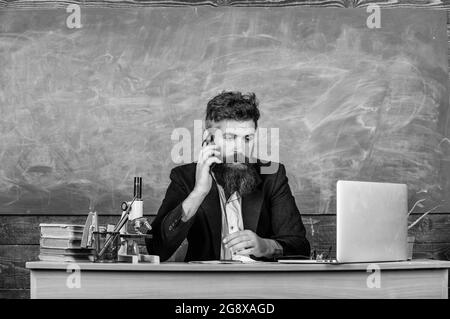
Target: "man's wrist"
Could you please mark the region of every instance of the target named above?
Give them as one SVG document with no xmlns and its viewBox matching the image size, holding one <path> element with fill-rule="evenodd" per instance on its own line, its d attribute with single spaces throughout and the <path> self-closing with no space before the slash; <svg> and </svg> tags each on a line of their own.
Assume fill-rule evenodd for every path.
<svg viewBox="0 0 450 319">
<path fill-rule="evenodd" d="M 190 217 L 188 213 L 187 213 L 184 204 L 185 206 L 185 202 L 183 202 L 181 208 L 182 206 L 181 212 L 182 210 L 181 216 L 181 220 L 182 222 L 186 222 L 188 221 Z"/>
<path fill-rule="evenodd" d="M 283 250 L 281 245 L 276 241 L 272 239 L 263 239 L 265 243 L 266 250 L 263 256 L 269 258 L 278 257 L 282 255 L 283 255 Z"/>
<path fill-rule="evenodd" d="M 201 199 L 203 201 L 204 198 L 206 197 L 208 193 L 204 192 L 199 190 L 194 187 L 194 188 L 190 194 L 188 195 L 190 196 L 197 199 Z"/>
</svg>

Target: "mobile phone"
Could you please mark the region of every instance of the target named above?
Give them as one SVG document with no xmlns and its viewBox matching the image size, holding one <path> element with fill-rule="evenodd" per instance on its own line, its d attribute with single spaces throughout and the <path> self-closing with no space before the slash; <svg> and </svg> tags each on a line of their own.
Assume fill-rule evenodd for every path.
<svg viewBox="0 0 450 319">
<path fill-rule="evenodd" d="M 202 143 L 202 147 L 206 145 L 215 145 L 214 140 L 214 135 L 209 129 L 208 131 L 208 135 Z M 210 168 L 211 168 L 212 170 L 216 163 L 212 163 Z"/>
<path fill-rule="evenodd" d="M 209 131 L 208 135 L 202 143 L 202 146 L 207 145 L 213 144 L 214 146 L 214 135 Z"/>
</svg>

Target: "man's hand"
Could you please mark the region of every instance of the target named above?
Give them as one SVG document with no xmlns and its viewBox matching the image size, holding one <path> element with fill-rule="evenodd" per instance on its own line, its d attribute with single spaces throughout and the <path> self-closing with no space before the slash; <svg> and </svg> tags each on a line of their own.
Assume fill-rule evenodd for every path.
<svg viewBox="0 0 450 319">
<path fill-rule="evenodd" d="M 146 217 L 140 217 L 135 219 L 130 221 L 131 220 L 128 221 L 126 229 L 126 233 L 131 234 L 146 234 L 149 230 L 153 229 L 152 228 Z"/>
<path fill-rule="evenodd" d="M 213 163 L 223 163 L 218 157 L 220 154 L 218 145 L 211 144 L 209 145 L 205 145 L 200 151 L 197 164 L 196 165 L 196 177 L 194 189 L 183 202 L 182 205 L 183 213 L 181 219 L 184 223 L 194 216 L 203 201 L 211 189 L 212 183 L 212 177 L 210 173 L 210 169 Z"/>
<path fill-rule="evenodd" d="M 222 163 L 222 161 L 216 156 L 220 156 L 219 147 L 213 144 L 211 145 L 207 145 L 202 148 L 199 154 L 198 161 L 196 167 L 196 179 L 194 189 L 193 191 L 200 195 L 205 196 L 209 193 L 212 183 L 212 178 L 210 174 L 210 168 L 213 163 Z"/>
<path fill-rule="evenodd" d="M 258 236 L 257 234 L 250 230 L 243 230 L 227 235 L 223 240 L 225 247 L 231 249 L 232 253 L 235 253 L 241 255 L 252 255 L 256 257 L 263 257 L 273 254 L 271 247 L 267 241 L 271 239 L 265 239 Z"/>
</svg>

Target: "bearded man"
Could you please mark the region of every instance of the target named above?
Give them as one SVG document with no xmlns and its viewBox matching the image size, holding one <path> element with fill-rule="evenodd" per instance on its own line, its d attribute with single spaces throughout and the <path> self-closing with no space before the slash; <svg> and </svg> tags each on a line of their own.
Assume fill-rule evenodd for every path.
<svg viewBox="0 0 450 319">
<path fill-rule="evenodd" d="M 152 224 L 153 239 L 145 241 L 150 254 L 159 255 L 162 262 L 168 260 L 186 238 L 188 245 L 185 261 L 216 260 L 231 260 L 245 258 L 270 261 L 284 255 L 301 255 L 309 258 L 310 246 L 305 236 L 305 228 L 289 186 L 284 165 L 276 162 L 264 162 L 259 159 L 252 157 L 258 121 L 260 114 L 255 93 L 243 94 L 239 92 L 222 92 L 207 103 L 204 140 L 197 162 L 174 167 L 170 174 L 171 181 L 157 215 Z M 263 169 L 270 167 L 275 169 Z"/>
</svg>

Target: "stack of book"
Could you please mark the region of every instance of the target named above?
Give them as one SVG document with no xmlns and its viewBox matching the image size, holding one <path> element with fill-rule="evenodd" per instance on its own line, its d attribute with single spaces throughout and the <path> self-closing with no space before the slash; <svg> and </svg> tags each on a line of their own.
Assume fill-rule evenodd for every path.
<svg viewBox="0 0 450 319">
<path fill-rule="evenodd" d="M 39 259 L 43 261 L 72 262 L 87 262 L 93 260 L 94 250 L 90 249 L 81 248 L 81 242 L 84 226 L 82 225 L 60 224 L 40 224 L 40 250 Z"/>
</svg>

